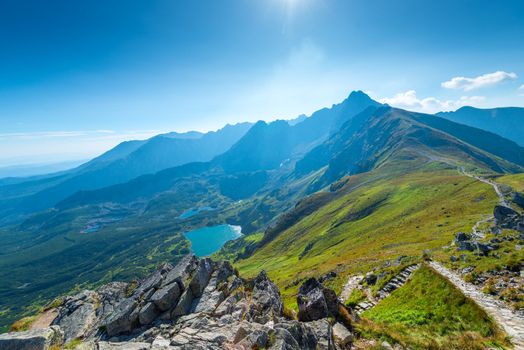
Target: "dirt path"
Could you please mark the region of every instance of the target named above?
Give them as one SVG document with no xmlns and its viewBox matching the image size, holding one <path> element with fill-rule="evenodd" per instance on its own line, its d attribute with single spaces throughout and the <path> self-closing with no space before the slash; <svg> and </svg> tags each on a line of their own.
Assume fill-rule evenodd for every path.
<svg viewBox="0 0 524 350">
<path fill-rule="evenodd" d="M 459 171 L 462 174 L 471 178 L 473 178 L 484 183 L 489 185 L 493 187 L 499 199 L 499 204 L 505 207 L 507 207 L 511 208 L 510 204 L 509 204 L 501 190 L 496 182 L 486 179 L 476 175 L 471 174 L 465 171 L 465 170 L 462 166 Z"/>
<path fill-rule="evenodd" d="M 361 275 L 357 275 L 353 276 L 349 276 L 348 280 L 344 286 L 342 291 L 340 294 L 339 299 L 341 302 L 345 304 L 352 292 L 358 285 L 362 280 L 365 277 Z"/>
<path fill-rule="evenodd" d="M 472 229 L 473 236 L 477 238 L 484 238 L 485 236 L 484 232 L 482 232 L 479 228 L 480 225 L 484 223 L 486 223 L 492 220 L 494 217 L 490 215 L 487 216 L 487 217 L 476 222 Z"/>
<path fill-rule="evenodd" d="M 499 201 L 499 205 L 506 207 L 511 208 L 509 203 L 500 189 L 497 183 L 493 181 L 489 180 L 473 174 L 469 173 L 465 171 L 464 167 L 459 167 L 458 172 L 465 176 L 472 178 L 489 185 L 493 187 L 498 197 Z M 495 219 L 493 215 L 489 215 L 480 220 L 476 222 L 472 228 L 472 234 L 473 240 L 477 241 L 485 236 L 483 231 L 479 229 L 480 225 Z"/>
<path fill-rule="evenodd" d="M 447 279 L 465 295 L 472 299 L 490 315 L 506 332 L 512 338 L 512 342 L 515 346 L 515 349 L 524 349 L 524 319 L 516 314 L 501 301 L 497 300 L 490 296 L 485 294 L 475 286 L 464 281 L 462 279 L 459 275 L 449 270 L 437 262 L 433 261 L 429 263 L 432 268 Z"/>
</svg>

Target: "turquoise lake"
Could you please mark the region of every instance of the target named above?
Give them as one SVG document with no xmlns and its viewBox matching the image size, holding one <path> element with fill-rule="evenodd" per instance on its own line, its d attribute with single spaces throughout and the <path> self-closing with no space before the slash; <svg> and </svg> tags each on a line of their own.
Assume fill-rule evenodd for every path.
<svg viewBox="0 0 524 350">
<path fill-rule="evenodd" d="M 182 213 L 179 217 L 179 219 L 186 219 L 192 217 L 197 214 L 204 211 L 212 211 L 215 209 L 211 207 L 199 207 L 201 208 L 191 209 L 186 211 Z"/>
<path fill-rule="evenodd" d="M 237 238 L 241 236 L 241 226 L 225 225 L 220 225 L 202 228 L 185 233 L 186 238 L 191 241 L 191 250 L 199 257 L 208 256 L 217 251 L 228 241 Z"/>
</svg>

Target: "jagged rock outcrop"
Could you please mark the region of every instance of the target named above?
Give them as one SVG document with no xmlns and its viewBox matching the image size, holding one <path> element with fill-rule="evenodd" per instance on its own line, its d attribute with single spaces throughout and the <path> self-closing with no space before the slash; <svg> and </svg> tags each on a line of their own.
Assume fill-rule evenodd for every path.
<svg viewBox="0 0 524 350">
<path fill-rule="evenodd" d="M 63 341 L 63 332 L 59 327 L 55 326 L 41 329 L 37 329 L 24 332 L 14 332 L 12 333 L 0 334 L 0 349 L 5 350 L 48 350 L 52 347 L 62 345 Z"/>
<path fill-rule="evenodd" d="M 128 285 L 127 283 L 118 282 L 114 282 L 103 286 L 96 291 L 84 291 L 76 295 L 66 297 L 62 300 L 62 304 L 58 309 L 58 315 L 51 324 L 59 326 L 64 333 L 64 338 L 66 342 L 79 338 L 85 338 L 93 335 L 102 325 L 102 319 L 106 316 L 113 313 L 118 303 L 124 299 Z"/>
<path fill-rule="evenodd" d="M 494 215 L 498 227 L 501 228 L 512 229 L 524 233 L 524 215 L 521 215 L 516 211 L 511 208 L 502 206 L 496 206 L 494 209 Z"/>
<path fill-rule="evenodd" d="M 270 321 L 275 321 L 277 317 L 282 316 L 283 305 L 279 289 L 272 281 L 270 281 L 264 270 L 255 278 L 254 283 L 252 297 L 252 302 L 249 308 L 248 315 L 249 320 L 260 323 L 266 323 Z"/>
<path fill-rule="evenodd" d="M 209 259 L 199 259 L 190 254 L 174 267 L 165 263 L 146 278 L 136 283 L 112 283 L 93 291 L 84 291 L 74 296 L 65 298 L 58 310 L 58 316 L 53 322 L 57 330 L 63 330 L 66 342 L 75 339 L 82 339 L 82 350 L 139 349 L 251 349 L 255 348 L 311 350 L 326 349 L 344 349 L 351 340 L 351 332 L 341 324 L 336 325 L 336 331 L 327 317 L 336 315 L 339 305 L 335 293 L 324 287 L 316 280 L 308 281 L 302 288 L 302 301 L 309 299 L 307 316 L 299 321 L 284 317 L 284 308 L 279 289 L 263 270 L 254 280 L 243 280 L 235 271 L 229 262 L 214 262 Z M 316 295 L 323 301 L 318 302 Z"/>
<path fill-rule="evenodd" d="M 304 321 L 312 321 L 332 316 L 338 315 L 339 302 L 334 291 L 323 286 L 319 281 L 314 278 L 310 278 L 300 287 L 297 299 L 299 309 L 298 316 L 299 320 Z"/>
</svg>

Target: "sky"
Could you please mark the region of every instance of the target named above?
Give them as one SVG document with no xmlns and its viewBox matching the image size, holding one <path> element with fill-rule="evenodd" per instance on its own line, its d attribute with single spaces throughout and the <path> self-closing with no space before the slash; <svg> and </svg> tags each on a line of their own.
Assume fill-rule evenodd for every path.
<svg viewBox="0 0 524 350">
<path fill-rule="evenodd" d="M 41 163 L 93 157 L 124 140 L 143 139 L 162 132 L 196 130 L 216 130 L 227 123 L 293 118 L 342 101 L 353 90 L 362 90 L 379 101 L 403 108 L 430 113 L 471 105 L 483 108 L 502 106 L 524 106 L 524 1 L 414 0 L 208 0 L 175 1 L 167 0 L 98 0 L 82 1 L 60 0 L 2 0 L 0 7 L 0 166 L 22 163 Z"/>
</svg>

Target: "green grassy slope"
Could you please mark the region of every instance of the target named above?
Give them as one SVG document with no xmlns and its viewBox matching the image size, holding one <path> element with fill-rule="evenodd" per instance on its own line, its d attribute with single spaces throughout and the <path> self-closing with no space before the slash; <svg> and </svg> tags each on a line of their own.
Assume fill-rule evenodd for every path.
<svg viewBox="0 0 524 350">
<path fill-rule="evenodd" d="M 497 178 L 496 181 L 497 183 L 504 184 L 510 186 L 513 190 L 521 192 L 524 192 L 524 173 L 520 173 L 522 174 L 515 174 L 502 176 Z"/>
<path fill-rule="evenodd" d="M 281 288 L 286 301 L 290 306 L 294 304 L 299 282 L 311 276 L 319 276 L 333 270 L 337 271 L 337 276 L 330 285 L 339 291 L 348 274 L 369 271 L 401 256 L 419 257 L 425 249 L 437 249 L 450 243 L 456 232 L 470 230 L 473 224 L 485 214 L 490 214 L 497 200 L 490 186 L 460 175 L 454 170 L 434 169 L 435 164 L 428 164 L 425 169 L 402 175 L 383 178 L 372 172 L 350 177 L 339 196 L 284 231 L 269 243 L 255 251 L 251 257 L 235 262 L 240 271 L 247 276 L 255 276 L 260 269 L 265 269 Z"/>
<path fill-rule="evenodd" d="M 445 279 L 439 275 L 430 268 L 423 265 L 404 286 L 395 291 L 391 295 L 363 314 L 363 322 L 358 326 L 361 333 L 374 338 L 383 337 L 415 349 L 484 349 L 486 346 L 505 343 L 502 332 L 481 308 L 465 296 Z"/>
</svg>

